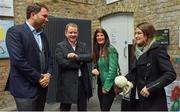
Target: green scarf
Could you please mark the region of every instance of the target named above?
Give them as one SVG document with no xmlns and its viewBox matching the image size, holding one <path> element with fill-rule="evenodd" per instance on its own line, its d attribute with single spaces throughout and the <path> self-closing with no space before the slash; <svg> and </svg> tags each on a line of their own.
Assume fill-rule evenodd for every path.
<svg viewBox="0 0 180 112">
<path fill-rule="evenodd" d="M 155 41 L 155 39 L 153 39 L 149 45 L 143 46 L 141 47 L 136 45 L 135 48 L 135 54 L 137 61 L 139 58 L 139 57 L 147 51 L 148 51 L 151 46 Z"/>
</svg>

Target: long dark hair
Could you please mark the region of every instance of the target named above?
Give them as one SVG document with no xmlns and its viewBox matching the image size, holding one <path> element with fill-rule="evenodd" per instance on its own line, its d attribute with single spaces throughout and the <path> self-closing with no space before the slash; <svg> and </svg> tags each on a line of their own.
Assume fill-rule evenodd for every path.
<svg viewBox="0 0 180 112">
<path fill-rule="evenodd" d="M 100 28 L 96 29 L 96 30 L 93 37 L 93 61 L 96 65 L 99 58 L 100 52 L 100 45 L 97 43 L 96 38 L 97 33 L 103 33 L 105 38 L 105 42 L 102 48 L 102 49 L 104 56 L 106 56 L 107 58 L 108 52 L 108 48 L 110 44 L 110 41 L 107 33 L 103 28 Z"/>
</svg>

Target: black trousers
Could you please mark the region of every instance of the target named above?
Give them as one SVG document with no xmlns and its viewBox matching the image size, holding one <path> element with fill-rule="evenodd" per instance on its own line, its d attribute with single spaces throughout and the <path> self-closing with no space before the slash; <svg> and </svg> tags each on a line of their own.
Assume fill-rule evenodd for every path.
<svg viewBox="0 0 180 112">
<path fill-rule="evenodd" d="M 140 109 L 140 105 L 141 105 L 138 99 L 131 99 L 131 101 L 129 101 L 122 99 L 121 106 L 121 111 L 144 111 Z"/>
<path fill-rule="evenodd" d="M 78 98 L 77 107 L 78 111 L 87 111 L 87 97 L 86 93 L 84 89 L 84 85 L 83 82 L 82 77 L 79 77 L 78 86 Z M 60 106 L 60 111 L 70 111 L 71 109 L 71 105 L 73 104 L 65 103 L 61 103 Z"/>
<path fill-rule="evenodd" d="M 103 94 L 102 92 L 102 88 L 99 84 L 98 87 L 98 96 L 100 104 L 101 111 L 110 111 L 111 107 L 115 97 L 115 93 L 113 87 L 111 89 L 107 94 Z"/>
<path fill-rule="evenodd" d="M 18 112 L 19 111 L 43 111 L 45 106 L 46 98 L 46 92 L 40 92 L 39 94 L 32 98 L 22 98 L 14 97 L 16 104 Z"/>
</svg>

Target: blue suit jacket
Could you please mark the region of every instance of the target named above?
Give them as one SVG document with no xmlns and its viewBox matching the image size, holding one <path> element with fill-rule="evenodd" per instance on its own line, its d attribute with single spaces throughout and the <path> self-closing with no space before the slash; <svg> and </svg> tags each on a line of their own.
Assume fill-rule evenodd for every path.
<svg viewBox="0 0 180 112">
<path fill-rule="evenodd" d="M 46 91 L 47 89 L 48 88 L 43 88 L 40 86 L 38 82 L 41 76 L 41 72 L 40 59 L 39 52 L 40 50 L 31 30 L 30 29 L 25 22 L 24 24 L 20 25 L 14 26 L 8 29 L 6 37 L 6 43 L 7 47 L 10 57 L 10 71 L 8 79 L 5 90 L 6 90 L 10 91 L 13 96 L 23 98 L 31 98 L 38 94 L 38 91 Z M 43 45 L 44 45 L 45 55 L 45 60 L 46 64 L 45 65 L 45 69 L 42 73 L 51 73 L 52 69 L 52 61 L 48 43 L 46 36 L 42 32 L 41 36 Z"/>
</svg>

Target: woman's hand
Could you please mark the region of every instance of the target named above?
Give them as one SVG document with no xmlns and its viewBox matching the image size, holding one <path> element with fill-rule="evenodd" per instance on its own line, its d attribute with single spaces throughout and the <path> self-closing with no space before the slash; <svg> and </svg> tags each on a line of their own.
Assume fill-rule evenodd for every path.
<svg viewBox="0 0 180 112">
<path fill-rule="evenodd" d="M 107 91 L 103 88 L 102 87 L 102 92 L 103 94 L 107 94 L 109 92 Z"/>
<path fill-rule="evenodd" d="M 99 72 L 96 68 L 92 70 L 92 74 L 98 76 L 99 74 Z"/>
<path fill-rule="evenodd" d="M 146 85 L 140 92 L 141 95 L 145 97 L 148 97 L 150 94 L 147 88 L 146 89 Z"/>
</svg>

